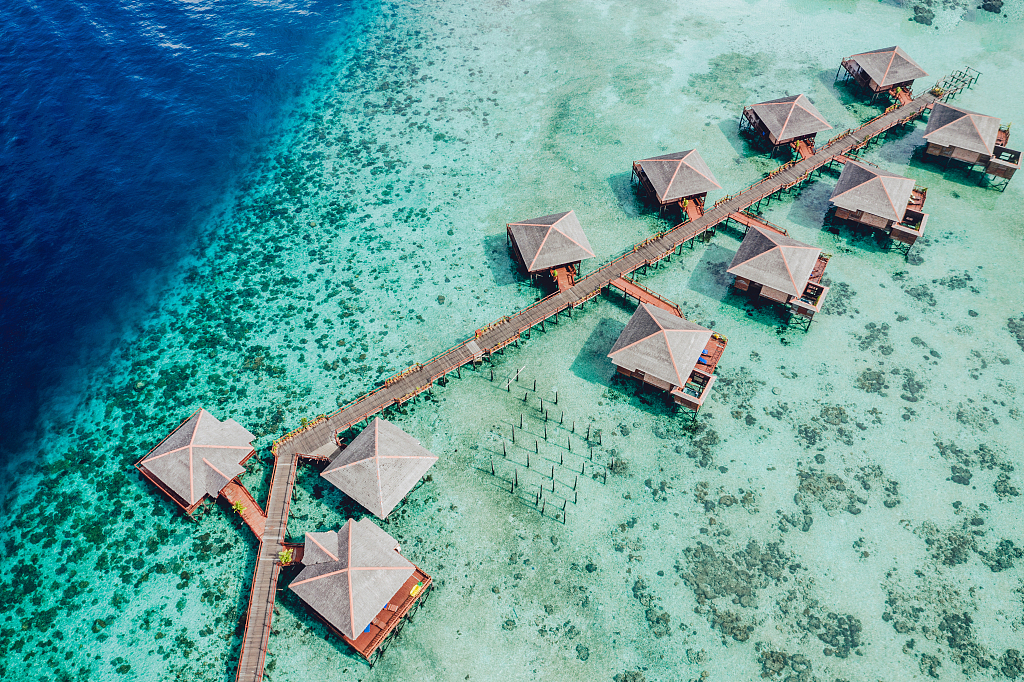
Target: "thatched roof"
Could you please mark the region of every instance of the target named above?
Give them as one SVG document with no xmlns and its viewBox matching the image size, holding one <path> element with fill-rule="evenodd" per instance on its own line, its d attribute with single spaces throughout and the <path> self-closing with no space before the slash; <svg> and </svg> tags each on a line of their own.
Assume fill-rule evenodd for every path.
<svg viewBox="0 0 1024 682">
<path fill-rule="evenodd" d="M 983 154 L 992 155 L 1001 119 L 971 111 L 936 101 L 933 108 L 923 138 L 929 142 L 945 147 L 951 146 Z"/>
<path fill-rule="evenodd" d="M 573 210 L 562 213 L 549 215 L 521 222 L 507 224 L 510 234 L 530 273 L 543 271 L 590 258 L 595 255 Z"/>
<path fill-rule="evenodd" d="M 251 442 L 256 437 L 232 419 L 221 422 L 204 409 L 199 409 L 143 458 L 138 464 L 183 501 L 189 507 L 199 502 L 205 494 L 216 498 L 229 481 L 244 471 L 241 463 L 253 450 Z"/>
<path fill-rule="evenodd" d="M 867 74 L 874 81 L 881 87 L 887 87 L 929 75 L 898 46 L 890 47 L 853 55 L 850 59 L 856 62 Z"/>
<path fill-rule="evenodd" d="M 821 250 L 798 241 L 769 229 L 751 225 L 727 272 L 797 297 L 802 295 Z"/>
<path fill-rule="evenodd" d="M 349 519 L 339 532 L 306 532 L 302 561 L 304 567 L 289 587 L 322 618 L 351 639 L 357 638 L 415 571 L 415 567 L 397 552 L 398 542 L 367 518 L 356 522 Z"/>
<path fill-rule="evenodd" d="M 752 110 L 779 143 L 803 137 L 832 128 L 805 95 L 800 94 L 753 105 Z"/>
<path fill-rule="evenodd" d="M 659 202 L 664 203 L 705 193 L 714 189 L 722 189 L 710 169 L 696 150 L 685 151 L 641 160 L 636 162 L 642 169 L 653 186 Z"/>
<path fill-rule="evenodd" d="M 712 335 L 712 331 L 655 306 L 641 303 L 619 336 L 608 356 L 615 365 L 633 372 L 638 370 L 677 387 L 683 387 Z"/>
<path fill-rule="evenodd" d="M 418 441 L 398 427 L 380 418 L 374 418 L 373 422 L 368 426 L 345 448 L 333 457 L 321 475 L 380 519 L 384 519 L 409 492 L 438 458 L 421 446 Z"/>
<path fill-rule="evenodd" d="M 853 211 L 863 211 L 890 220 L 898 222 L 902 220 L 913 189 L 915 185 L 915 181 L 854 160 L 846 162 L 829 201 L 837 206 Z"/>
</svg>

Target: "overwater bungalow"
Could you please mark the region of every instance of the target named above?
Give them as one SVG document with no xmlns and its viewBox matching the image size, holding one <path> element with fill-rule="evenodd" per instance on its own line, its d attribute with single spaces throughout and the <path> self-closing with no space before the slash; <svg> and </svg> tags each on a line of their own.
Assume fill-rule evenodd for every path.
<svg viewBox="0 0 1024 682">
<path fill-rule="evenodd" d="M 844 71 L 847 79 L 851 78 L 858 84 L 872 93 L 872 99 L 879 94 L 886 93 L 902 104 L 912 100 L 912 88 L 914 80 L 929 75 L 897 45 L 854 55 L 841 61 L 841 66 L 837 74 L 837 80 Z"/>
<path fill-rule="evenodd" d="M 728 342 L 724 337 L 659 307 L 641 302 L 608 354 L 619 373 L 668 392 L 676 404 L 681 404 L 696 413 L 701 408 L 715 381 L 714 371 Z"/>
<path fill-rule="evenodd" d="M 642 197 L 650 199 L 658 208 L 660 212 L 669 207 L 676 207 L 691 219 L 702 216 L 707 192 L 721 188 L 710 169 L 696 150 L 688 150 L 633 162 L 632 179 L 636 180 Z"/>
<path fill-rule="evenodd" d="M 832 128 L 805 95 L 800 94 L 757 104 L 744 108 L 740 120 L 740 131 L 746 131 L 755 138 L 770 146 L 773 155 L 780 146 L 791 145 L 802 157 L 813 153 L 815 137 L 817 133 Z"/>
<path fill-rule="evenodd" d="M 570 287 L 575 283 L 581 261 L 595 255 L 574 211 L 544 216 L 521 222 L 507 224 L 507 238 L 517 260 L 532 278 L 545 273 L 550 275 L 560 290 Z"/>
<path fill-rule="evenodd" d="M 398 542 L 369 519 L 365 518 L 357 522 L 350 520 L 337 532 L 306 532 L 301 556 L 302 570 L 288 586 L 333 633 L 340 637 L 366 659 L 372 661 L 376 652 L 381 651 L 389 636 L 399 630 L 404 618 L 423 601 L 432 581 L 428 575 L 401 555 Z"/>
<path fill-rule="evenodd" d="M 142 474 L 190 515 L 207 495 L 216 498 L 229 483 L 244 471 L 244 463 L 255 453 L 252 442 L 256 437 L 232 419 L 220 421 L 204 409 L 199 409 L 177 427 L 135 465 Z"/>
<path fill-rule="evenodd" d="M 786 307 L 809 326 L 814 314 L 820 310 L 829 288 L 820 283 L 829 258 L 821 249 L 805 244 L 767 227 L 752 225 L 748 230 L 727 272 L 735 276 L 734 285 L 738 290 L 746 292 L 755 299 L 765 298 Z"/>
<path fill-rule="evenodd" d="M 984 168 L 984 173 L 1000 179 L 999 185 L 1002 189 L 1020 166 L 1021 152 L 1007 148 L 1010 135 L 1010 125 L 1002 125 L 999 118 L 971 111 L 937 101 L 932 110 L 923 136 L 928 145 L 924 150 L 925 158 L 953 160 L 963 162 L 969 167 L 979 165 Z"/>
<path fill-rule="evenodd" d="M 382 520 L 407 496 L 438 458 L 427 450 L 414 438 L 390 422 L 377 417 L 346 447 L 335 454 L 320 475 Z"/>
<path fill-rule="evenodd" d="M 834 216 L 851 224 L 865 226 L 888 236 L 895 242 L 905 246 L 907 251 L 924 232 L 928 216 L 923 211 L 927 190 L 916 188 L 914 180 L 891 173 L 871 164 L 853 159 L 846 161 L 829 201 L 835 207 Z"/>
</svg>

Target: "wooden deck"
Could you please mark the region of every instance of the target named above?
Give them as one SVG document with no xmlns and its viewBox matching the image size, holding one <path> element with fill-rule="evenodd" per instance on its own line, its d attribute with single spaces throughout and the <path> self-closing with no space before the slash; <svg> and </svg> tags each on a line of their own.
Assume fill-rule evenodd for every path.
<svg viewBox="0 0 1024 682">
<path fill-rule="evenodd" d="M 676 249 L 711 230 L 734 214 L 739 214 L 762 199 L 803 182 L 814 171 L 849 151 L 861 148 L 873 138 L 920 115 L 940 98 L 928 92 L 903 105 L 896 106 L 858 128 L 838 135 L 808 157 L 786 165 L 739 193 L 723 199 L 702 215 L 643 242 L 566 288 L 477 331 L 474 337 L 422 364 L 417 364 L 385 382 L 383 386 L 357 399 L 329 416 L 314 421 L 274 443 L 275 466 L 265 528 L 253 581 L 236 681 L 261 682 L 280 568 L 277 557 L 282 548 L 298 457 L 323 458 L 338 450 L 335 435 L 395 404 L 403 403 L 429 388 L 437 380 L 518 340 L 521 334 L 597 296 L 615 280 L 669 257 Z M 943 89 L 941 98 L 949 97 L 974 81 L 961 80 Z"/>
<path fill-rule="evenodd" d="M 241 503 L 244 508 L 241 514 L 242 519 L 254 534 L 258 540 L 262 540 L 265 530 L 267 517 L 261 508 L 246 488 L 236 479 L 231 480 L 225 488 L 220 491 L 220 495 L 226 499 L 229 504 Z"/>
<path fill-rule="evenodd" d="M 389 602 L 371 622 L 367 629 L 356 638 L 352 639 L 340 633 L 343 639 L 368 661 L 374 653 L 395 630 L 417 602 L 425 597 L 432 584 L 432 578 L 417 566 L 414 573 L 395 594 Z"/>
<path fill-rule="evenodd" d="M 620 277 L 610 281 L 609 285 L 621 291 L 626 295 L 636 299 L 641 302 L 656 306 L 669 312 L 679 317 L 683 316 L 678 306 L 645 287 L 629 279 Z"/>
<path fill-rule="evenodd" d="M 727 218 L 743 225 L 748 229 L 752 226 L 756 226 L 770 230 L 786 236 L 788 236 L 788 232 L 783 228 L 773 224 L 763 218 L 759 218 L 745 212 L 733 212 Z"/>
</svg>

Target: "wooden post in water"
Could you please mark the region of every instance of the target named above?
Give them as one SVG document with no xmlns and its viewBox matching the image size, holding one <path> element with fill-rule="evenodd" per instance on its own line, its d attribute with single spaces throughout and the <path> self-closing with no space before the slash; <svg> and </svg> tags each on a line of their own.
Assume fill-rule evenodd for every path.
<svg viewBox="0 0 1024 682">
<path fill-rule="evenodd" d="M 512 426 L 512 441 L 514 445 L 515 443 L 515 428 L 513 424 Z"/>
<path fill-rule="evenodd" d="M 552 465 L 551 470 L 551 480 L 554 481 L 554 469 L 555 469 L 554 465 Z"/>
<path fill-rule="evenodd" d="M 557 406 L 558 402 L 558 393 L 557 388 L 554 392 L 555 398 L 554 397 L 554 402 Z"/>
<path fill-rule="evenodd" d="M 505 442 L 504 444 L 504 440 L 502 443 L 503 449 L 503 457 L 506 458 L 507 458 L 507 452 Z"/>
<path fill-rule="evenodd" d="M 492 458 L 490 464 L 491 472 L 492 476 L 495 475 L 495 471 L 493 461 L 493 459 Z"/>
<path fill-rule="evenodd" d="M 513 487 L 513 491 L 516 486 L 518 486 L 518 471 L 519 470 L 515 469 L 514 474 Z"/>
<path fill-rule="evenodd" d="M 576 476 L 575 478 L 574 476 L 574 481 L 573 490 L 576 491 L 578 483 L 578 476 Z"/>
<path fill-rule="evenodd" d="M 546 424 L 545 423 L 544 430 L 544 439 L 546 440 L 548 439 L 547 430 Z"/>
<path fill-rule="evenodd" d="M 561 411 L 560 421 L 560 425 L 564 425 L 564 410 Z"/>
<path fill-rule="evenodd" d="M 528 452 L 527 451 L 527 455 L 526 464 L 527 468 L 530 468 L 530 460 Z"/>
</svg>

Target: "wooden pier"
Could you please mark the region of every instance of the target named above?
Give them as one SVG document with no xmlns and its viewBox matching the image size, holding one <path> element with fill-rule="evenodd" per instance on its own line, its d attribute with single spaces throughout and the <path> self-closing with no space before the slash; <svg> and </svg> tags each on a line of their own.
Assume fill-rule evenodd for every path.
<svg viewBox="0 0 1024 682">
<path fill-rule="evenodd" d="M 678 306 L 643 286 L 630 279 L 620 277 L 611 281 L 609 285 L 621 291 L 625 295 L 637 299 L 638 303 L 646 303 L 663 309 L 679 317 L 683 316 Z"/>
<path fill-rule="evenodd" d="M 685 245 L 763 199 L 807 180 L 812 172 L 867 143 L 888 130 L 916 118 L 935 103 L 971 85 L 974 81 L 945 79 L 943 88 L 927 92 L 903 104 L 897 105 L 858 128 L 844 132 L 797 161 L 789 163 L 743 191 L 719 201 L 711 210 L 645 241 L 586 276 L 534 304 L 477 331 L 473 339 L 461 343 L 425 363 L 417 364 L 386 381 L 384 385 L 325 417 L 316 420 L 276 441 L 273 447 L 275 462 L 271 491 L 251 591 L 236 681 L 240 682 L 261 682 L 280 570 L 279 555 L 283 548 L 290 501 L 299 457 L 321 459 L 340 449 L 334 436 L 393 405 L 404 403 L 432 386 L 434 382 L 513 343 L 530 330 L 579 307 L 631 273 L 658 263 Z M 725 341 L 709 349 L 716 365 Z"/>
<path fill-rule="evenodd" d="M 236 504 L 241 504 L 242 508 L 239 514 L 258 540 L 261 540 L 264 534 L 267 520 L 266 515 L 247 489 L 236 479 L 231 480 L 220 493 L 232 507 Z"/>
<path fill-rule="evenodd" d="M 237 682 L 258 682 L 262 680 L 280 569 L 279 554 L 283 550 L 292 491 L 299 458 L 294 454 L 276 453 L 270 492 L 267 505 L 266 524 L 260 543 L 252 584 L 236 678 Z"/>
<path fill-rule="evenodd" d="M 962 81 L 937 95 L 929 91 L 900 106 L 895 106 L 856 129 L 847 130 L 807 157 L 787 164 L 741 192 L 725 198 L 694 220 L 690 220 L 642 242 L 565 289 L 556 292 L 536 303 L 479 330 L 474 338 L 446 351 L 427 362 L 414 366 L 387 382 L 384 386 L 361 397 L 327 417 L 310 424 L 278 441 L 274 447 L 278 454 L 303 454 L 309 456 L 328 456 L 338 448 L 333 436 L 358 424 L 392 405 L 404 403 L 432 386 L 434 382 L 515 342 L 525 333 L 565 312 L 571 315 L 571 311 L 598 295 L 613 282 L 638 270 L 658 263 L 686 244 L 712 230 L 720 223 L 737 215 L 750 217 L 742 212 L 763 199 L 807 180 L 811 173 L 842 156 L 865 146 L 869 141 L 896 126 L 902 125 L 918 117 L 940 99 L 951 96 L 971 83 Z"/>
</svg>

